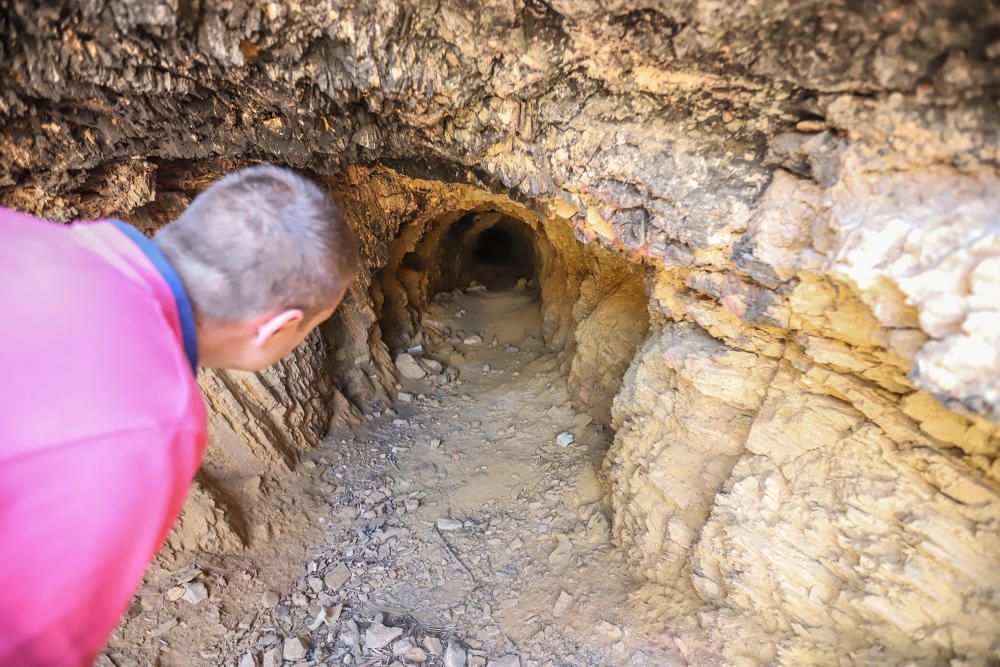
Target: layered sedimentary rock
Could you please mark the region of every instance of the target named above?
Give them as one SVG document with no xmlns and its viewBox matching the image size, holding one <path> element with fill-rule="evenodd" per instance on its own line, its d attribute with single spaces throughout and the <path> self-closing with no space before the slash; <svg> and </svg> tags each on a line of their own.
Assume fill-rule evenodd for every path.
<svg viewBox="0 0 1000 667">
<path fill-rule="evenodd" d="M 420 308 L 440 281 L 440 240 L 463 215 L 493 212 L 518 219 L 534 231 L 548 343 L 561 354 L 577 401 L 618 431 L 605 464 L 615 537 L 638 575 L 702 606 L 695 620 L 729 661 L 804 663 L 988 661 L 1000 651 L 1000 434 L 1000 189 L 996 103 L 999 13 L 993 2 L 735 3 L 634 1 L 481 2 L 473 15 L 462 2 L 190 2 L 38 3 L 7 0 L 0 17 L 0 202 L 60 219 L 120 215 L 151 231 L 216 175 L 244 162 L 265 159 L 306 169 L 337 192 L 363 242 L 365 272 L 337 317 L 292 360 L 263 376 L 207 375 L 218 452 L 203 472 L 203 489 L 217 489 L 202 526 L 226 525 L 234 479 L 282 470 L 336 418 L 349 422 L 392 401 L 390 350 L 419 333 Z"/>
</svg>

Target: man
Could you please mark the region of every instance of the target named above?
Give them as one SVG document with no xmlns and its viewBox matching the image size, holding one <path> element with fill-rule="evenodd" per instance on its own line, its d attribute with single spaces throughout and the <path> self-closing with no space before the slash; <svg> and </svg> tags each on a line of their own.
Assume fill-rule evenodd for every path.
<svg viewBox="0 0 1000 667">
<path fill-rule="evenodd" d="M 102 648 L 178 514 L 206 444 L 206 413 L 194 375 L 199 366 L 259 370 L 282 358 L 334 311 L 359 269 L 357 241 L 338 208 L 318 186 L 285 169 L 261 165 L 226 176 L 197 197 L 185 212 L 150 239 L 118 220 L 59 225 L 0 208 L 0 549 L 0 665 L 88 666 Z"/>
</svg>

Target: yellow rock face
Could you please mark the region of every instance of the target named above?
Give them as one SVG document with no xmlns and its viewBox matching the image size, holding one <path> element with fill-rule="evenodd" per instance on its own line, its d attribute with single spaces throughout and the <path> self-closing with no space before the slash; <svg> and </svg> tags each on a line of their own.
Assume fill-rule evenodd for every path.
<svg viewBox="0 0 1000 667">
<path fill-rule="evenodd" d="M 1000 481 L 997 476 L 1000 430 L 994 420 L 1000 383 L 997 275 L 1000 232 L 994 221 L 1000 182 L 935 168 L 896 174 L 855 175 L 826 189 L 779 171 L 751 219 L 740 248 L 752 248 L 752 258 L 732 266 L 663 269 L 651 283 L 651 308 L 671 322 L 655 330 L 637 355 L 613 406 L 617 437 L 606 462 L 614 511 L 614 533 L 637 573 L 678 591 L 689 585 L 715 609 L 699 617 L 733 663 L 821 664 L 943 660 L 948 656 L 986 656 L 996 653 L 1000 627 Z"/>
</svg>

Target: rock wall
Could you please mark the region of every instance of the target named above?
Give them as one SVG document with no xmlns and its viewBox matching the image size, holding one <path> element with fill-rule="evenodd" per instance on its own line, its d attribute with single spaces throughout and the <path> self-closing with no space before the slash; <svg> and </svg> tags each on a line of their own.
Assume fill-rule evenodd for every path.
<svg viewBox="0 0 1000 667">
<path fill-rule="evenodd" d="M 989 416 L 995 377 L 993 327 L 978 328 L 996 315 L 997 293 L 991 268 L 996 249 L 996 182 L 937 167 L 890 174 L 848 176 L 826 188 L 781 170 L 777 172 L 726 267 L 670 269 L 659 274 L 653 287 L 653 305 L 667 321 L 637 355 L 615 404 L 616 440 L 605 464 L 612 482 L 615 535 L 639 573 L 669 586 L 693 585 L 698 597 L 714 606 L 701 620 L 725 638 L 727 659 L 794 664 L 936 662 L 967 658 L 980 665 L 998 650 L 1000 613 L 995 594 L 1000 588 L 1000 490 L 997 460 L 1000 431 Z M 932 395 L 919 386 L 963 388 Z"/>
<path fill-rule="evenodd" d="M 121 214 L 149 229 L 213 176 L 247 160 L 269 159 L 329 177 L 364 242 L 366 271 L 346 306 L 306 351 L 270 376 L 207 378 L 219 437 L 278 471 L 335 416 L 349 420 L 389 404 L 392 384 L 388 349 L 417 334 L 417 314 L 435 273 L 432 251 L 456 216 L 495 210 L 535 228 L 548 343 L 560 350 L 577 399 L 600 416 L 643 335 L 610 415 L 618 435 L 605 463 L 616 538 L 638 574 L 701 610 L 693 619 L 723 663 L 986 663 L 1000 653 L 1000 497 L 1000 256 L 997 87 L 1000 11 L 990 0 L 729 3 L 628 0 L 480 2 L 473 17 L 456 1 L 54 3 L 0 1 L 0 202 L 60 219 Z M 203 484 L 218 500 L 191 525 L 210 525 L 227 512 L 228 475 L 209 461 Z M 250 418 L 276 405 L 289 412 L 288 424 Z M 414 251 L 429 263 L 403 267 Z"/>
</svg>

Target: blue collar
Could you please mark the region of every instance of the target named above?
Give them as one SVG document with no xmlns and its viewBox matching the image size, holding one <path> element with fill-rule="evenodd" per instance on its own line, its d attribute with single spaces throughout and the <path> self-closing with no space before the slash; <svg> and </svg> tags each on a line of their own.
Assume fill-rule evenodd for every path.
<svg viewBox="0 0 1000 667">
<path fill-rule="evenodd" d="M 195 320 L 193 310 L 182 281 L 176 271 L 162 251 L 153 240 L 147 237 L 129 224 L 117 219 L 110 219 L 111 223 L 133 241 L 146 256 L 166 281 L 174 297 L 178 313 L 184 349 L 192 370 L 196 375 L 198 366 L 197 336 Z"/>
</svg>

